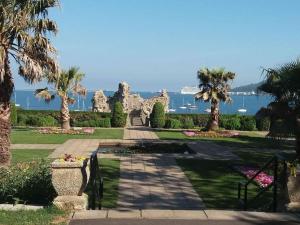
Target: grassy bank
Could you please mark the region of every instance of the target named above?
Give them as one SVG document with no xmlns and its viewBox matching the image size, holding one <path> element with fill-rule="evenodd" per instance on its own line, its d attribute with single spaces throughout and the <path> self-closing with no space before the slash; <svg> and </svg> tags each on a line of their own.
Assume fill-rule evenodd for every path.
<svg viewBox="0 0 300 225">
<path fill-rule="evenodd" d="M 25 128 L 23 129 L 16 129 L 12 130 L 11 136 L 11 140 L 13 144 L 61 144 L 65 142 L 66 140 L 71 139 L 122 139 L 123 137 L 123 129 L 112 129 L 108 128 L 96 129 L 94 133 L 89 135 L 80 135 L 58 134 L 40 134 L 37 130 L 33 129 Z"/>
<path fill-rule="evenodd" d="M 250 132 L 240 132 L 240 137 L 229 138 L 225 137 L 221 138 L 197 137 L 188 137 L 181 132 L 183 131 L 175 131 L 177 130 L 171 131 L 156 131 L 157 136 L 162 140 L 174 140 L 197 141 L 212 141 L 218 144 L 225 146 L 233 147 L 238 148 L 254 148 L 259 149 L 263 148 L 278 149 L 293 149 L 295 145 L 294 141 L 278 141 L 271 139 L 267 138 L 261 133 L 254 131 Z"/>
</svg>

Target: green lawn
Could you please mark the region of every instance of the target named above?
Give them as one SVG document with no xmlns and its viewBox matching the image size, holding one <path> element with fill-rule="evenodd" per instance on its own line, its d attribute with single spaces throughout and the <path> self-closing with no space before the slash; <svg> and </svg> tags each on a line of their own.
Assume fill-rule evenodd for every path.
<svg viewBox="0 0 300 225">
<path fill-rule="evenodd" d="M 99 160 L 100 166 L 100 174 L 103 179 L 104 183 L 104 195 L 101 204 L 102 204 L 102 208 L 116 208 L 117 206 L 118 194 L 118 188 L 120 173 L 120 162 L 119 160 L 109 159 L 105 159 L 105 158 Z M 89 183 L 85 192 L 90 197 L 92 193 L 90 184 Z"/>
<path fill-rule="evenodd" d="M 212 141 L 218 144 L 225 146 L 240 148 L 254 148 L 258 149 L 262 148 L 281 149 L 294 149 L 294 141 L 289 141 L 281 142 L 266 138 L 255 131 L 251 132 L 241 132 L 241 135 L 239 137 L 231 138 L 219 138 L 197 137 L 188 137 L 184 135 L 181 131 L 156 131 L 156 133 L 161 140 L 175 140 L 198 141 Z"/>
<path fill-rule="evenodd" d="M 100 159 L 100 170 L 101 174 L 104 179 L 104 196 L 102 202 L 102 207 L 105 208 L 115 208 L 117 207 L 118 193 L 118 188 L 120 173 L 120 162 L 119 160 L 107 159 Z"/>
<path fill-rule="evenodd" d="M 207 208 L 212 209 L 238 209 L 237 192 L 238 182 L 245 179 L 239 174 L 231 169 L 229 165 L 233 162 L 223 161 L 204 160 L 190 159 L 177 159 L 177 163 L 183 170 L 191 182 L 194 188 L 203 200 Z M 268 192 L 265 196 L 254 203 L 256 204 L 251 206 L 254 208 L 261 206 L 261 203 L 271 202 L 271 192 Z M 249 188 L 248 197 L 250 199 L 254 197 L 254 195 L 258 193 L 258 188 L 255 184 L 250 184 Z"/>
<path fill-rule="evenodd" d="M 61 144 L 65 142 L 66 140 L 71 139 L 122 139 L 123 137 L 123 129 L 112 129 L 108 128 L 98 129 L 95 130 L 94 134 L 88 135 L 79 135 L 57 134 L 41 134 L 36 131 L 38 130 L 26 128 L 24 129 L 16 129 L 12 130 L 11 136 L 11 140 L 13 144 Z"/>
<path fill-rule="evenodd" d="M 46 158 L 53 150 L 45 149 L 16 149 L 12 150 L 12 164 L 13 164 L 21 162 L 29 162 L 38 159 Z"/>
<path fill-rule="evenodd" d="M 53 207 L 49 207 L 49 208 L 42 209 L 35 211 L 8 211 L 0 210 L 0 224 L 3 225 L 51 225 L 49 224 L 66 225 L 68 222 L 68 213 L 57 209 L 57 208 Z"/>
</svg>

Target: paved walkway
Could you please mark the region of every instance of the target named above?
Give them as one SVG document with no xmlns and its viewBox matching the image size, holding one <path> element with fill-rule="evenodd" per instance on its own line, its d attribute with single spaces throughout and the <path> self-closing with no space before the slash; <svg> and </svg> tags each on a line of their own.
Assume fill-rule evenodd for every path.
<svg viewBox="0 0 300 225">
<path fill-rule="evenodd" d="M 124 129 L 124 135 L 123 139 L 126 140 L 156 140 L 160 139 L 158 137 L 152 129 L 147 127 L 138 126 L 128 127 Z"/>
<path fill-rule="evenodd" d="M 138 154 L 127 157 L 121 157 L 121 170 L 119 186 L 119 193 L 118 208 L 123 209 L 203 209 L 204 205 L 201 199 L 197 194 L 181 169 L 176 164 L 175 158 L 157 154 Z"/>
<path fill-rule="evenodd" d="M 11 148 L 14 149 L 54 149 L 60 146 L 60 144 L 11 144 Z"/>
<path fill-rule="evenodd" d="M 92 211 L 80 211 L 73 213 L 70 225 L 92 225 L 96 224 L 103 225 L 153 225 L 173 225 L 171 224 L 180 225 L 220 225 L 283 225 L 281 224 L 292 225 L 299 224 L 300 217 L 299 214 L 283 213 L 248 212 L 242 211 L 211 210 L 137 210 L 129 211 L 107 210 L 98 210 Z"/>
</svg>

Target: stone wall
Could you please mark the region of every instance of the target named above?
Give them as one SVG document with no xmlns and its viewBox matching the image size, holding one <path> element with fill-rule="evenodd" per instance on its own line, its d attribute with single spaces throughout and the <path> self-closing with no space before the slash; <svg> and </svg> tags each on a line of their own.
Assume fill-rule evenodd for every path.
<svg viewBox="0 0 300 225">
<path fill-rule="evenodd" d="M 164 105 L 166 113 L 168 112 L 169 106 L 169 97 L 166 90 L 165 90 L 158 96 L 153 97 L 148 99 L 144 99 L 138 94 L 130 94 L 130 86 L 125 82 L 120 82 L 117 90 L 112 97 L 107 98 L 104 94 L 102 90 L 96 91 L 92 99 L 93 107 L 92 111 L 97 112 L 111 112 L 114 102 L 118 101 L 122 103 L 125 112 L 131 117 L 135 117 L 137 116 L 141 118 L 143 122 L 143 124 L 148 125 L 148 120 L 152 111 L 153 107 L 156 102 L 160 102 Z"/>
</svg>

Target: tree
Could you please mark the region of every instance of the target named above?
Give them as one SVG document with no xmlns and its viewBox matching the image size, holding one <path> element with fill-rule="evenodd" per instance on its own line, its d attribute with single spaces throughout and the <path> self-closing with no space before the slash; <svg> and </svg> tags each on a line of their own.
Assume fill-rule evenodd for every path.
<svg viewBox="0 0 300 225">
<path fill-rule="evenodd" d="M 55 73 L 58 69 L 58 65 L 54 57 L 56 52 L 54 48 L 47 37 L 50 34 L 56 34 L 57 28 L 56 23 L 48 18 L 48 9 L 58 6 L 58 0 L 1 0 L 0 5 L 0 166 L 6 166 L 10 164 L 10 150 L 9 152 L 10 141 L 9 136 L 11 127 L 10 122 L 10 99 L 13 92 L 14 86 L 10 64 L 10 60 L 13 59 L 19 67 L 19 73 L 27 82 L 32 83 L 40 81 L 45 70 Z"/>
<path fill-rule="evenodd" d="M 219 105 L 220 101 L 227 102 L 232 102 L 228 92 L 231 86 L 227 83 L 235 78 L 235 73 L 227 71 L 223 68 L 213 69 L 203 68 L 205 69 L 200 69 L 197 73 L 198 78 L 200 82 L 199 86 L 200 90 L 195 96 L 195 100 L 202 100 L 206 102 L 211 102 L 211 115 L 207 125 L 207 130 L 215 130 L 219 128 Z"/>
<path fill-rule="evenodd" d="M 160 102 L 156 102 L 153 107 L 153 109 L 150 115 L 150 124 L 152 128 L 160 128 L 164 127 L 165 123 L 165 112 L 163 104 Z"/>
<path fill-rule="evenodd" d="M 274 101 L 269 104 L 267 109 L 263 110 L 265 114 L 268 114 L 271 118 L 271 128 L 272 126 L 272 118 L 283 118 L 288 120 L 292 118 L 294 122 L 294 128 L 292 127 L 288 130 L 293 130 L 296 137 L 296 149 L 297 155 L 300 161 L 300 58 L 295 61 L 290 63 L 287 63 L 282 66 L 275 68 L 264 69 L 265 76 L 265 80 L 263 84 L 258 89 L 273 96 Z M 262 110 L 260 112 L 262 115 Z"/>
<path fill-rule="evenodd" d="M 114 104 L 112 115 L 111 123 L 112 127 L 124 127 L 126 124 L 126 119 L 125 115 L 123 111 L 123 106 L 121 102 L 117 101 Z"/>
<path fill-rule="evenodd" d="M 49 73 L 44 76 L 48 80 L 48 84 L 52 85 L 52 91 L 49 91 L 47 87 L 42 89 L 37 89 L 35 93 L 36 97 L 43 98 L 47 102 L 49 102 L 55 98 L 55 95 L 59 96 L 61 100 L 61 128 L 66 130 L 70 130 L 70 121 L 69 104 L 74 104 L 76 100 L 72 96 L 80 95 L 85 96 L 87 92 L 86 88 L 83 87 L 80 83 L 84 77 L 83 73 L 79 72 L 79 68 L 71 67 L 68 71 L 62 70 L 59 74 L 55 74 Z"/>
</svg>

